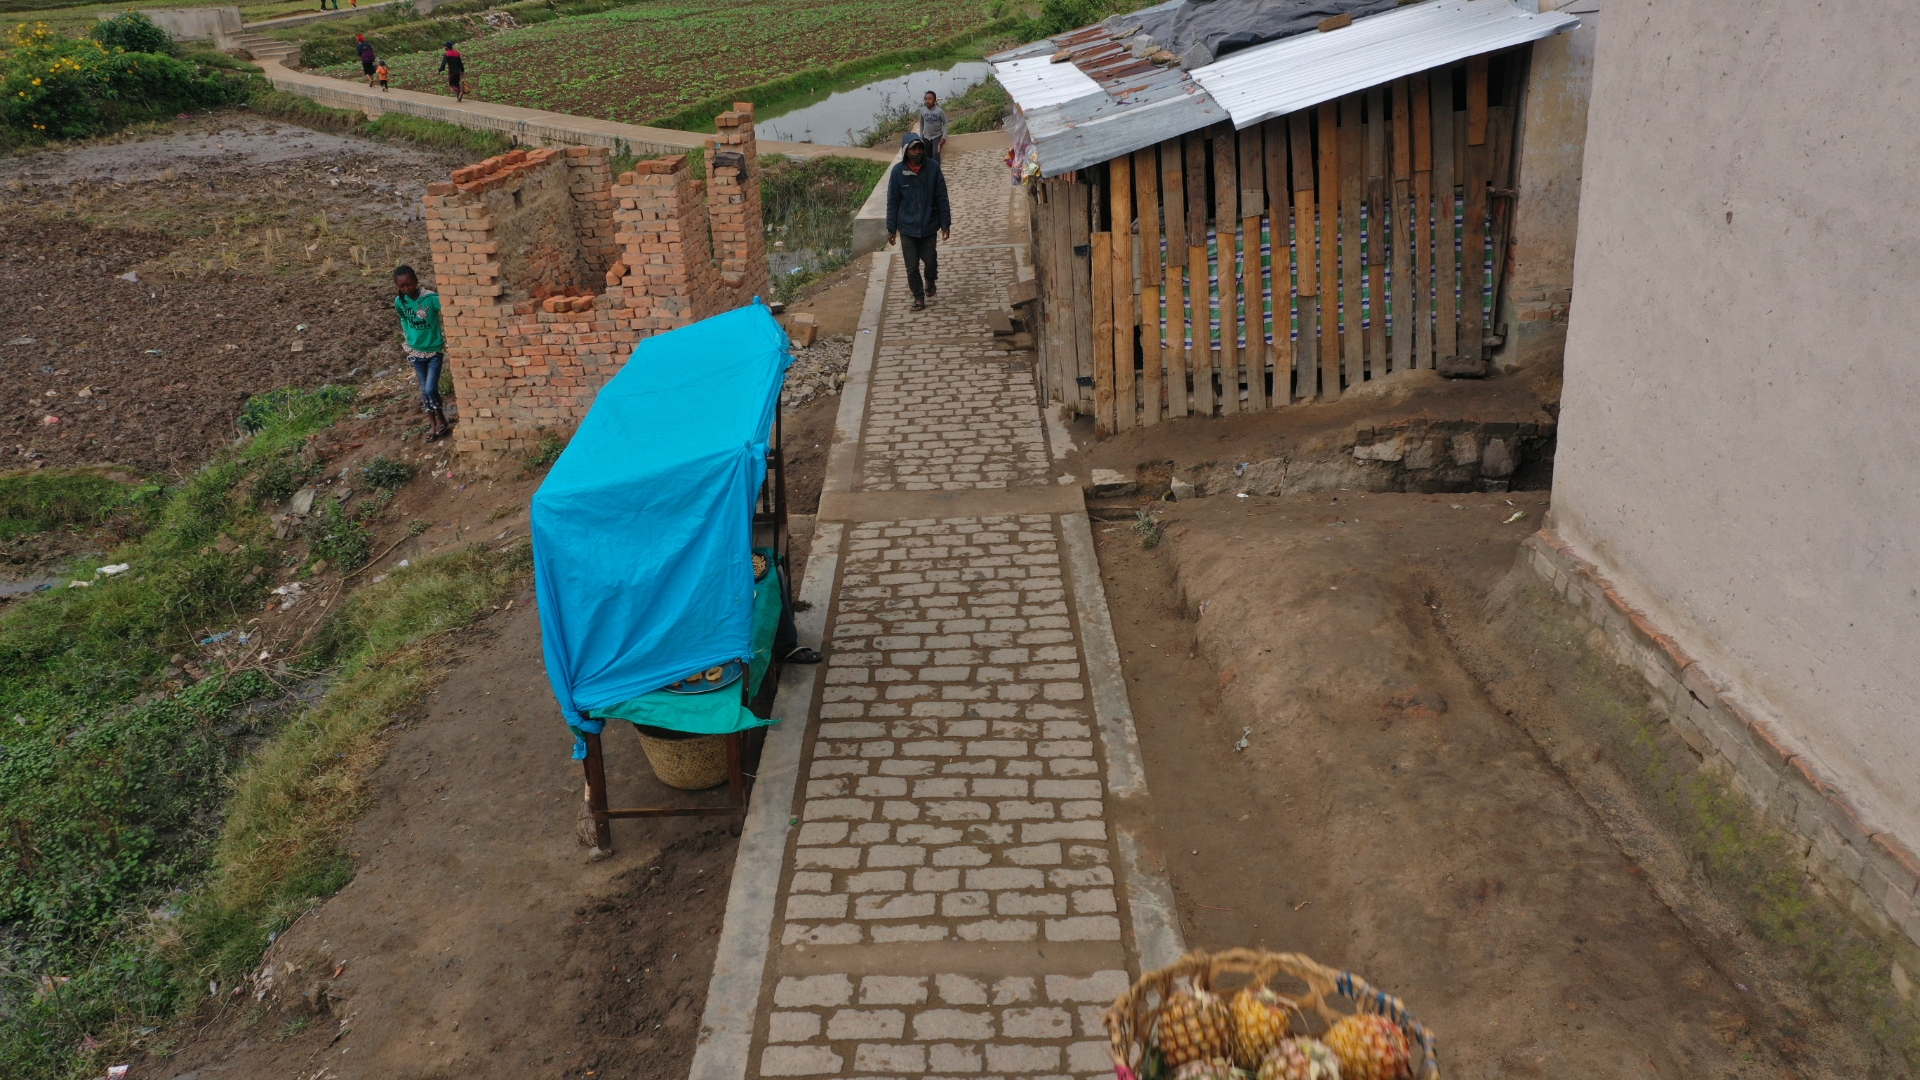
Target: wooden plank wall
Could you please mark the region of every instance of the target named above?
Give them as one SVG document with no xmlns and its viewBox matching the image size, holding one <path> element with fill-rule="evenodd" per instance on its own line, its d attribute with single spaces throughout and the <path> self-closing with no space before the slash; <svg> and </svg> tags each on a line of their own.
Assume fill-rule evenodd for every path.
<svg viewBox="0 0 1920 1080">
<path fill-rule="evenodd" d="M 1334 398 L 1358 383 L 1410 368 L 1461 370 L 1481 362 L 1499 331 L 1484 320 L 1506 262 L 1520 64 L 1483 56 L 1369 89 L 1239 131 L 1222 123 L 1035 186 L 1033 250 L 1041 296 L 1040 365 L 1045 399 L 1094 415 L 1100 435 L 1180 417 L 1226 415 Z"/>
</svg>

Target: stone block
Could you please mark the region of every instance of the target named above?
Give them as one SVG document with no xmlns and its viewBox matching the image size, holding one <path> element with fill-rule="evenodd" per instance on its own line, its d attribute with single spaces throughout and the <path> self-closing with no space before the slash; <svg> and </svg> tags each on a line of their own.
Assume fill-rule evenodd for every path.
<svg viewBox="0 0 1920 1080">
<path fill-rule="evenodd" d="M 815 1037 L 821 1031 L 821 1020 L 817 1014 L 802 1012 L 775 1012 L 770 1015 L 768 1038 L 769 1042 L 804 1042 Z"/>
<path fill-rule="evenodd" d="M 950 1039 L 957 1040 L 981 1040 L 994 1038 L 992 1013 L 952 1009 L 933 1009 L 918 1013 L 913 1017 L 914 1037 L 920 1040 Z"/>
<path fill-rule="evenodd" d="M 852 980 L 844 973 L 803 977 L 783 977 L 776 985 L 774 999 L 776 1005 L 783 1008 L 806 1007 L 835 1007 L 849 1003 L 853 994 Z"/>
<path fill-rule="evenodd" d="M 927 977 L 922 976 L 869 975 L 862 978 L 860 984 L 860 1005 L 913 1005 L 924 1004 L 928 999 Z"/>
<path fill-rule="evenodd" d="M 776 1077 L 797 1076 L 836 1075 L 841 1072 L 844 1059 L 829 1047 L 815 1046 L 769 1046 L 763 1049 L 759 1071 L 762 1076 Z"/>
</svg>

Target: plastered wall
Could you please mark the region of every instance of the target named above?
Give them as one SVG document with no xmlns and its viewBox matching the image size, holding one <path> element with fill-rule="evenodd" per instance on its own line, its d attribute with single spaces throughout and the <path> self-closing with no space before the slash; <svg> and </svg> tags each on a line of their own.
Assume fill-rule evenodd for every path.
<svg viewBox="0 0 1920 1080">
<path fill-rule="evenodd" d="M 1864 826 L 1920 851 L 1920 404 L 1920 301 L 1920 187 L 1912 179 L 1920 154 L 1920 86 L 1912 77 L 1912 11 L 1859 0 L 1818 4 L 1728 4 L 1720 0 L 1608 0 L 1595 59 L 1554 494 L 1558 534 L 1773 726 L 1793 755 L 1856 809 Z"/>
</svg>

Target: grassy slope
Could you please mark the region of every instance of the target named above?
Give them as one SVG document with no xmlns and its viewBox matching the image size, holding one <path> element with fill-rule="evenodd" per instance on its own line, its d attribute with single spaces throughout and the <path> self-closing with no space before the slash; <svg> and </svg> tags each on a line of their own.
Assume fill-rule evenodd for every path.
<svg viewBox="0 0 1920 1080">
<path fill-rule="evenodd" d="M 310 663 L 331 665 L 335 684 L 322 701 L 305 711 L 239 710 L 239 705 L 280 692 L 256 663 L 183 686 L 165 659 L 218 629 L 243 630 L 271 579 L 249 569 L 279 565 L 284 545 L 274 540 L 259 494 L 302 472 L 297 448 L 351 406 L 352 390 L 281 391 L 249 407 L 261 429 L 174 490 L 136 483 L 114 492 L 80 472 L 0 476 L 0 506 L 24 506 L 50 520 L 86 521 L 113 512 L 144 514 L 145 534 L 101 560 L 132 564 L 124 575 L 94 578 L 87 563 L 71 571 L 93 587 L 60 589 L 0 609 L 0 716 L 10 717 L 0 755 L 0 927 L 0 1076 L 93 1077 L 199 999 L 207 986 L 251 967 L 271 934 L 351 874 L 341 837 L 360 804 L 361 780 L 378 757 L 384 726 L 432 686 L 433 634 L 465 623 L 521 579 L 527 550 L 468 551 L 423 563 L 358 593 L 333 616 Z"/>
</svg>

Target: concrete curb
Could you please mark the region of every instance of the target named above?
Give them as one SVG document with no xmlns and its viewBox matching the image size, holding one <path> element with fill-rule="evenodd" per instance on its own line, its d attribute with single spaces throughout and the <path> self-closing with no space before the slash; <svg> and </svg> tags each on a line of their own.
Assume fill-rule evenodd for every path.
<svg viewBox="0 0 1920 1080">
<path fill-rule="evenodd" d="M 778 723 L 768 732 L 739 844 L 713 970 L 689 1080 L 738 1080 L 745 1075 L 770 946 L 799 765 L 805 742 L 819 665 L 784 666 L 773 710 Z M 827 615 L 831 608 L 844 526 L 824 521 L 816 527 L 799 598 L 812 606 L 795 617 L 801 645 L 821 648 Z"/>
<path fill-rule="evenodd" d="M 1144 767 L 1099 569 L 1088 516 L 1083 512 L 1062 515 L 1061 523 L 1069 577 L 1072 585 L 1096 721 L 1107 763 L 1109 796 L 1134 809 L 1138 818 L 1150 812 Z M 1136 951 L 1143 971 L 1171 964 L 1185 952 L 1184 938 L 1178 923 L 1172 888 L 1158 859 L 1135 830 L 1124 823 L 1129 815 L 1121 815 L 1116 825 L 1125 889 L 1133 924 Z"/>
<path fill-rule="evenodd" d="M 886 246 L 886 207 L 888 188 L 893 166 L 900 161 L 901 153 L 895 153 L 888 167 L 853 218 L 851 245 L 855 256 L 881 250 Z"/>
<path fill-rule="evenodd" d="M 874 254 L 847 375 L 842 391 L 842 403 L 836 417 L 836 427 L 823 484 L 823 496 L 852 492 L 859 443 L 872 373 L 881 337 L 881 322 L 891 265 L 891 252 L 883 250 Z"/>
</svg>

